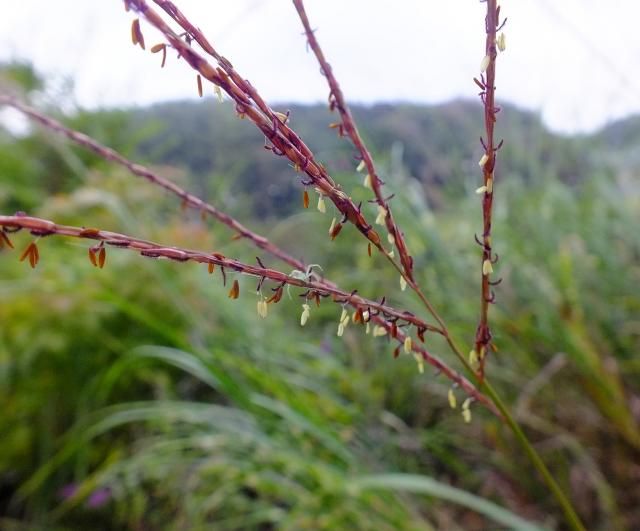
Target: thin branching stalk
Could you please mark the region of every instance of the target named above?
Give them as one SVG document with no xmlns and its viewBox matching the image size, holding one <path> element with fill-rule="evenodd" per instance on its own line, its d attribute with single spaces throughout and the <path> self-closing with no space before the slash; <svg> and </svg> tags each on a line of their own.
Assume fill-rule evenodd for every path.
<svg viewBox="0 0 640 531">
<path fill-rule="evenodd" d="M 498 283 L 491 280 L 492 266 L 498 259 L 498 255 L 494 253 L 491 235 L 493 206 L 496 156 L 503 143 L 501 141 L 496 145 L 494 137 L 494 128 L 496 121 L 496 115 L 500 110 L 495 103 L 495 80 L 498 49 L 504 50 L 505 44 L 504 33 L 499 38 L 497 34 L 504 26 L 507 18 L 500 22 L 500 7 L 497 0 L 486 0 L 485 33 L 486 31 L 485 55 L 481 63 L 481 78 L 475 82 L 481 87 L 481 100 L 484 106 L 485 138 L 481 140 L 485 152 L 479 163 L 483 171 L 483 186 L 477 190 L 482 196 L 483 224 L 482 245 L 482 257 L 481 308 L 480 319 L 476 334 L 474 352 L 479 366 L 477 376 L 479 387 L 487 393 L 503 415 L 507 424 L 524 450 L 527 456 L 538 471 L 560 505 L 571 528 L 577 531 L 581 531 L 585 529 L 570 501 L 558 484 L 514 417 L 490 383 L 484 376 L 486 355 L 492 346 L 492 336 L 489 324 L 489 305 L 495 301 L 495 295 L 491 288 Z"/>
<path fill-rule="evenodd" d="M 315 281 L 300 278 L 269 268 L 244 263 L 215 252 L 210 253 L 173 246 L 166 246 L 147 240 L 135 238 L 124 234 L 93 228 L 87 228 L 56 224 L 52 221 L 23 215 L 0 216 L 0 225 L 3 242 L 9 242 L 8 246 L 13 247 L 7 235 L 25 229 L 38 238 L 55 235 L 92 240 L 100 243 L 89 248 L 89 260 L 95 266 L 102 268 L 105 264 L 107 247 L 123 249 L 137 252 L 144 257 L 157 259 L 162 258 L 180 262 L 194 262 L 208 265 L 210 274 L 217 267 L 222 271 L 223 279 L 226 283 L 226 271 L 254 277 L 259 279 L 257 290 L 259 294 L 267 280 L 275 284 L 270 302 L 277 303 L 282 295 L 282 288 L 286 285 L 306 289 L 304 296 L 307 301 L 314 301 L 319 305 L 322 298 L 329 297 L 339 305 L 349 304 L 355 307 L 360 317 L 360 324 L 365 325 L 370 321 L 386 330 L 383 334 L 393 338 L 460 387 L 473 400 L 483 405 L 499 417 L 501 416 L 491 402 L 484 396 L 464 377 L 452 369 L 436 356 L 432 355 L 424 346 L 413 342 L 409 345 L 406 341 L 407 334 L 398 328 L 396 320 L 390 320 L 398 311 L 385 305 L 364 299 L 354 293 L 350 294 Z M 28 258 L 32 267 L 36 266 L 40 258 L 38 247 L 35 242 L 31 242 L 22 254 L 21 261 Z M 234 299 L 239 297 L 239 284 L 234 280 L 229 296 Z"/>
<path fill-rule="evenodd" d="M 0 103 L 12 106 L 50 130 L 60 133 L 80 145 L 89 149 L 106 160 L 120 164 L 134 174 L 172 193 L 186 205 L 200 212 L 212 216 L 253 243 L 259 248 L 279 258 L 299 271 L 305 271 L 306 267 L 304 263 L 292 257 L 264 237 L 248 229 L 232 217 L 142 165 L 129 160 L 112 148 L 106 147 L 84 133 L 70 129 L 59 122 L 26 105 L 12 96 L 0 94 Z M 322 285 L 324 289 L 319 292 L 326 294 L 332 294 L 334 298 L 363 312 L 368 312 L 374 322 L 388 330 L 400 343 L 404 343 L 406 336 L 396 325 L 404 323 L 414 325 L 420 338 L 427 331 L 444 335 L 449 341 L 447 329 L 429 324 L 410 312 L 397 309 L 383 303 L 356 296 L 355 292 L 348 293 L 327 279 L 318 277 L 314 272 L 310 277 L 318 285 Z M 458 379 L 458 375 L 441 361 L 425 351 L 424 353 L 417 347 L 420 355 L 429 357 L 428 362 L 443 374 L 463 388 L 468 388 L 467 382 Z M 392 262 L 395 267 L 399 266 Z"/>
<path fill-rule="evenodd" d="M 398 252 L 407 280 L 414 281 L 413 270 L 413 259 L 408 250 L 403 233 L 395 222 L 389 202 L 390 198 L 384 196 L 382 188 L 383 182 L 378 173 L 372 156 L 360 134 L 356 124 L 337 79 L 333 73 L 332 67 L 327 60 L 312 29 L 302 0 L 292 0 L 302 23 L 309 46 L 315 54 L 323 74 L 330 88 L 329 101 L 330 110 L 337 110 L 341 118 L 341 122 L 337 128 L 340 136 L 346 135 L 350 138 L 358 153 L 358 159 L 361 160 L 367 173 L 365 179 L 365 185 L 371 188 L 375 196 L 377 205 L 384 210 L 384 222 L 388 232 Z"/>
<path fill-rule="evenodd" d="M 150 169 L 140 164 L 134 163 L 112 148 L 103 145 L 84 133 L 70 129 L 54 119 L 43 114 L 12 96 L 0 93 L 0 104 L 8 105 L 18 110 L 48 129 L 61 134 L 76 143 L 92 151 L 105 160 L 114 162 L 126 168 L 133 174 L 143 178 L 151 183 L 164 189 L 179 198 L 183 205 L 190 207 L 204 215 L 211 216 L 233 230 L 237 235 L 249 240 L 256 246 L 295 268 L 303 271 L 307 268 L 303 262 L 293 257 L 280 248 L 272 244 L 267 238 L 252 231 L 231 216 L 187 191 Z"/>
<path fill-rule="evenodd" d="M 329 104 L 331 110 L 337 109 L 341 117 L 342 122 L 339 129 L 340 134 L 347 134 L 358 151 L 360 160 L 364 163 L 367 172 L 366 183 L 371 186 L 377 203 L 384 213 L 384 222 L 388 232 L 392 237 L 395 245 L 399 252 L 402 268 L 386 253 L 386 258 L 416 294 L 430 314 L 434 317 L 448 342 L 452 341 L 445 323 L 420 287 L 413 275 L 413 259 L 409 254 L 402 232 L 395 222 L 389 204 L 390 197 L 385 198 L 382 192 L 383 182 L 379 177 L 372 157 L 358 131 L 356 123 L 351 113 L 338 81 L 323 52 L 312 28 L 303 4 L 302 0 L 292 0 L 302 22 L 307 40 L 320 65 L 321 71 L 330 87 Z M 466 358 L 458 353 L 452 348 L 462 363 L 466 365 Z"/>
<path fill-rule="evenodd" d="M 145 0 L 127 0 L 126 5 L 144 16 L 146 20 L 163 34 L 171 46 L 177 50 L 182 58 L 204 78 L 223 90 L 235 103 L 238 114 L 251 120 L 260 129 L 271 144 L 269 148 L 277 155 L 288 157 L 296 170 L 305 173 L 308 179 L 301 182 L 306 186 L 313 186 L 318 193 L 329 198 L 343 216 L 342 223 L 351 222 L 387 259 L 391 259 L 389 252 L 383 246 L 379 235 L 367 221 L 361 209 L 361 205 L 356 205 L 353 201 L 329 175 L 323 165 L 316 161 L 312 152 L 288 125 L 288 117 L 270 109 L 253 86 L 236 71 L 230 61 L 218 53 L 204 36 L 176 7 L 173 3 L 166 0 L 153 0 L 186 32 L 181 35 L 176 34 L 148 4 Z M 190 45 L 192 41 L 196 41 L 206 53 L 215 58 L 219 66 L 214 67 Z"/>
<path fill-rule="evenodd" d="M 296 259 L 274 244 L 269 239 L 250 230 L 234 218 L 211 204 L 190 193 L 147 167 L 131 161 L 115 150 L 103 145 L 91 137 L 81 132 L 71 129 L 21 102 L 17 98 L 4 94 L 0 94 L 0 104 L 6 104 L 18 110 L 48 129 L 60 133 L 79 145 L 89 149 L 105 160 L 114 162 L 126 168 L 133 174 L 145 179 L 150 183 L 171 193 L 181 200 L 183 205 L 190 207 L 204 215 L 209 215 L 221 222 L 242 237 L 252 242 L 255 246 L 276 257 L 299 271 L 307 271 L 307 266 L 300 260 Z M 402 311 L 362 297 L 357 297 L 366 302 L 373 309 L 389 316 L 389 318 L 398 319 L 415 326 L 417 330 L 444 334 L 440 328 L 424 321 L 417 316 L 407 311 Z M 337 293 L 348 293 L 329 280 L 319 276 L 314 272 L 310 272 L 311 278 L 316 282 Z"/>
<path fill-rule="evenodd" d="M 403 233 L 396 223 L 389 204 L 390 198 L 383 195 L 382 188 L 383 182 L 379 176 L 371 154 L 359 133 L 358 129 L 337 79 L 321 48 L 309 21 L 302 0 L 292 0 L 304 27 L 305 34 L 310 47 L 313 51 L 330 88 L 329 105 L 331 110 L 338 109 L 342 122 L 338 130 L 341 135 L 345 134 L 350 138 L 357 150 L 367 172 L 365 183 L 372 189 L 379 207 L 383 213 L 384 223 L 398 252 L 402 268 L 386 252 L 385 257 L 398 272 L 407 284 L 417 295 L 430 314 L 436 319 L 445 337 L 450 336 L 445 323 L 420 287 L 413 274 L 413 258 L 409 253 Z M 460 360 L 464 362 L 464 357 Z"/>
</svg>

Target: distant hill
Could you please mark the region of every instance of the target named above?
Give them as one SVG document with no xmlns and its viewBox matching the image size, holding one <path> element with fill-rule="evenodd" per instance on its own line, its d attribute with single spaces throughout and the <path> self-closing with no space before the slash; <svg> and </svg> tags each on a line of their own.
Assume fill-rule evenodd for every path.
<svg viewBox="0 0 640 531">
<path fill-rule="evenodd" d="M 143 162 L 185 168 L 192 189 L 200 195 L 248 206 L 250 217 L 286 216 L 298 208 L 300 195 L 299 178 L 286 160 L 263 149 L 264 137 L 250 122 L 237 119 L 231 103 L 220 104 L 211 97 L 198 101 L 176 101 L 143 108 L 84 111 L 63 118 L 70 126 L 83 131 Z M 399 172 L 414 178 L 420 183 L 426 199 L 433 208 L 441 207 L 447 196 L 458 197 L 475 189 L 481 179 L 477 163 L 482 153 L 479 139 L 483 133 L 483 111 L 478 102 L 455 101 L 444 104 L 430 106 L 401 103 L 351 106 L 361 133 L 372 151 L 382 178 L 387 179 Z M 612 124 L 593 135 L 563 136 L 549 132 L 536 114 L 505 104 L 498 116 L 497 137 L 506 139 L 500 152 L 497 179 L 518 179 L 534 187 L 552 178 L 575 185 L 588 175 L 616 175 L 630 192 L 637 193 L 640 170 L 640 117 L 629 118 Z M 16 142 L 7 135 L 4 139 L 0 128 L 0 203 L 9 209 L 28 209 L 39 203 L 41 195 L 67 191 L 83 180 L 83 169 L 102 164 L 93 154 L 57 141 L 53 142 L 50 134 L 38 131 Z M 356 176 L 354 150 L 348 140 L 339 138 L 329 124 L 338 119 L 323 105 L 276 104 L 274 109 L 291 112 L 291 124 L 323 164 L 349 191 L 363 176 Z M 14 175 L 21 175 L 17 185 Z"/>
<path fill-rule="evenodd" d="M 255 201 L 254 210 L 257 215 L 283 214 L 282 205 L 293 205 L 293 195 L 299 195 L 299 188 L 295 187 L 296 176 L 285 160 L 263 150 L 264 137 L 250 124 L 236 118 L 231 105 L 205 100 L 165 103 L 133 111 L 131 118 L 136 125 L 153 131 L 138 147 L 140 156 L 155 162 L 187 167 L 196 180 L 200 193 L 210 193 L 212 182 L 221 179 L 233 179 L 231 192 L 252 195 L 260 189 L 260 201 Z M 355 105 L 352 109 L 360 129 L 381 167 L 383 176 L 389 171 L 389 160 L 393 146 L 400 148 L 402 164 L 408 174 L 422 182 L 427 198 L 437 207 L 441 193 L 458 193 L 478 181 L 479 174 L 476 162 L 481 154 L 479 139 L 483 131 L 482 110 L 479 104 L 463 101 L 456 101 L 442 105 L 428 106 L 404 104 Z M 600 151 L 609 149 L 614 143 L 626 145 L 640 142 L 640 127 L 612 126 L 592 137 L 565 137 L 549 132 L 535 113 L 505 106 L 499 116 L 497 136 L 506 140 L 500 155 L 500 173 L 534 184 L 544 179 L 556 177 L 568 183 L 578 183 L 583 175 L 604 168 Z M 282 111 L 291 110 L 291 124 L 323 163 L 334 173 L 354 171 L 353 148 L 348 141 L 339 138 L 327 125 L 337 120 L 324 105 L 306 106 L 282 104 L 273 107 Z M 635 139 L 627 137 L 629 129 L 637 132 Z"/>
</svg>

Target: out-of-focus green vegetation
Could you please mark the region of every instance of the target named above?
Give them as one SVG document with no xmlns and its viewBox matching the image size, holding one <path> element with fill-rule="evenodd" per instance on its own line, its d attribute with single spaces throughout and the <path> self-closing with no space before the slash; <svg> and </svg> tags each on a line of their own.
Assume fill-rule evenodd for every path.
<svg viewBox="0 0 640 531">
<path fill-rule="evenodd" d="M 551 529 L 561 524 L 559 511 L 510 436 L 491 414 L 475 406 L 470 426 L 447 403 L 448 382 L 430 373 L 420 375 L 411 356 L 394 360 L 387 339 L 373 339 L 355 325 L 336 338 L 340 307 L 328 302 L 313 310 L 306 328 L 299 327 L 301 302 L 294 290 L 263 319 L 257 316 L 254 280 L 241 278 L 241 299 L 230 301 L 218 271 L 211 277 L 203 267 L 145 259 L 123 250 L 110 249 L 104 270 L 93 268 L 83 242 L 46 238 L 40 240 L 41 263 L 32 271 L 17 259 L 29 235 L 11 236 L 17 250 L 0 252 L 0 527 L 11 529 L 352 529 L 448 529 L 527 528 L 523 519 Z M 640 248 L 637 151 L 633 123 L 615 125 L 593 137 L 561 138 L 546 131 L 535 116 L 508 107 L 501 115 L 500 132 L 506 142 L 496 186 L 495 247 L 500 255 L 497 303 L 492 310 L 498 352 L 490 359 L 489 374 L 506 397 L 561 485 L 569 492 L 589 529 L 632 529 L 640 527 L 639 497 L 640 413 Z M 131 111 L 75 112 L 64 121 L 157 168 L 166 176 L 199 193 L 308 262 L 321 264 L 324 274 L 348 288 L 420 313 L 420 307 L 381 259 L 367 257 L 366 244 L 348 225 L 334 243 L 326 236 L 331 217 L 303 208 L 294 170 L 262 149 L 262 139 L 226 107 L 207 101 Z M 477 146 L 482 111 L 474 104 L 456 103 L 434 108 L 380 106 L 355 112 L 376 151 L 400 226 L 404 228 L 421 283 L 460 341 L 472 342 L 478 308 L 478 254 L 472 234 L 479 229 Z M 24 210 L 63 223 L 98 227 L 253 261 L 256 251 L 221 227 L 182 211 L 174 199 L 47 132 L 35 131 L 19 138 L 0 132 L 0 211 Z M 293 125 L 355 199 L 368 199 L 345 142 L 334 140 L 323 109 L 294 107 Z M 429 337 L 430 348 L 457 366 L 441 342 Z M 260 255 L 267 265 L 280 267 L 272 258 Z"/>
</svg>

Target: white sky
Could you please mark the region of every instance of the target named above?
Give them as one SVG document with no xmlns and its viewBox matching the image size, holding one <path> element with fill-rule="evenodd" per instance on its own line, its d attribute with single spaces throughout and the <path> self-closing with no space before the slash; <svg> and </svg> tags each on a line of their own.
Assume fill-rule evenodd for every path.
<svg viewBox="0 0 640 531">
<path fill-rule="evenodd" d="M 640 1 L 630 0 L 502 0 L 502 11 L 509 19 L 505 28 L 508 50 L 498 58 L 497 98 L 540 112 L 548 126 L 561 131 L 589 131 L 619 117 L 640 112 Z M 484 5 L 476 0 L 307 0 L 306 6 L 317 36 L 350 102 L 406 101 L 436 103 L 459 97 L 474 98 L 477 90 L 471 79 L 478 73 L 484 47 L 483 22 Z M 140 104 L 196 96 L 195 76 L 189 68 L 170 54 L 166 70 L 159 70 L 160 57 L 133 47 L 130 40 L 131 13 L 124 13 L 122 0 L 0 0 L 0 60 L 29 59 L 43 73 L 74 78 L 74 101 L 86 107 Z M 300 24 L 290 0 L 175 0 L 176 4 L 202 29 L 217 49 L 232 61 L 242 76 L 250 80 L 268 101 L 326 102 L 327 90 L 312 54 L 306 52 Z M 149 27 L 142 25 L 148 46 L 160 41 Z"/>
</svg>

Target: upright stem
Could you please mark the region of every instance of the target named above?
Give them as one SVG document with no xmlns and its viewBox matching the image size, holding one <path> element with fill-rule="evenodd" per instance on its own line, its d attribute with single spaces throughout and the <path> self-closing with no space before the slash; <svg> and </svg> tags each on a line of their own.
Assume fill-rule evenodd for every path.
<svg viewBox="0 0 640 531">
<path fill-rule="evenodd" d="M 495 405 L 502 414 L 505 420 L 529 459 L 541 475 L 543 479 L 560 505 L 565 515 L 567 522 L 574 531 L 587 531 L 574 509 L 570 501 L 565 495 L 562 489 L 555 480 L 548 468 L 543 461 L 524 433 L 521 428 L 488 380 L 485 377 L 481 388 L 491 399 Z"/>
<path fill-rule="evenodd" d="M 415 284 L 413 276 L 413 261 L 406 244 L 403 233 L 395 221 L 389 204 L 390 198 L 385 197 L 382 188 L 383 182 L 380 178 L 371 154 L 360 134 L 357 126 L 335 75 L 321 48 L 310 23 L 302 0 L 292 0 L 302 23 L 309 46 L 313 51 L 330 88 L 329 107 L 332 112 L 335 108 L 339 113 L 341 118 L 341 123 L 332 125 L 338 125 L 339 136 L 348 136 L 357 150 L 358 156 L 366 168 L 368 185 L 372 190 L 376 199 L 376 203 L 385 211 L 384 223 L 389 234 L 393 239 L 393 244 L 398 251 L 400 261 L 404 270 L 406 279 Z"/>
<path fill-rule="evenodd" d="M 481 79 L 479 83 L 483 88 L 481 97 L 484 108 L 485 137 L 482 141 L 484 154 L 480 162 L 483 173 L 483 187 L 479 189 L 482 195 L 483 228 L 482 237 L 480 242 L 482 247 L 480 316 L 475 337 L 475 349 L 479 363 L 479 373 L 483 377 L 486 355 L 492 344 L 492 335 L 489 324 L 489 306 L 494 300 L 494 296 L 491 290 L 490 276 L 493 271 L 492 265 L 497 261 L 497 256 L 492 251 L 492 241 L 491 236 L 494 187 L 494 173 L 496 158 L 496 153 L 499 148 L 495 146 L 494 133 L 494 127 L 498 110 L 495 105 L 495 82 L 497 49 L 496 36 L 499 23 L 499 8 L 496 0 L 487 0 L 487 12 L 485 20 L 486 39 L 485 48 L 485 56 L 482 62 L 482 68 L 487 70 L 481 74 Z"/>
<path fill-rule="evenodd" d="M 444 321 L 415 282 L 405 274 L 393 260 L 389 260 L 411 286 L 427 310 L 437 322 L 449 346 L 461 362 L 467 371 L 478 382 L 478 388 L 488 396 L 499 411 L 531 462 L 538 471 L 560 505 L 571 528 L 577 531 L 586 530 L 571 503 L 505 404 L 484 374 L 484 365 L 487 350 L 491 347 L 492 336 L 488 322 L 489 306 L 494 300 L 491 285 L 492 264 L 496 262 L 498 257 L 493 253 L 491 237 L 494 182 L 494 174 L 496 154 L 502 143 L 495 145 L 494 130 L 498 109 L 495 104 L 495 82 L 497 47 L 497 31 L 500 26 L 500 9 L 497 4 L 497 0 L 487 0 L 485 57 L 482 62 L 482 68 L 487 70 L 481 76 L 481 81 L 475 80 L 482 89 L 481 97 L 484 108 L 485 132 L 486 137 L 482 142 L 485 153 L 481 160 L 484 185 L 479 191 L 483 194 L 482 208 L 483 214 L 482 253 L 481 307 L 480 318 L 475 337 L 475 351 L 478 357 L 479 367 L 477 372 L 452 337 Z M 293 0 L 297 3 L 301 0 Z"/>
</svg>

